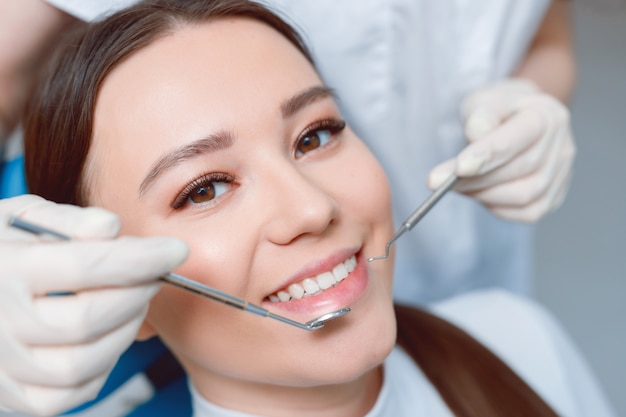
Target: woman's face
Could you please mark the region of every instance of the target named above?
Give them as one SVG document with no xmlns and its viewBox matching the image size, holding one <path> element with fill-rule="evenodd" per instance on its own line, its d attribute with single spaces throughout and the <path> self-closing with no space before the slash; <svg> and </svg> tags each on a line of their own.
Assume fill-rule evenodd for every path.
<svg viewBox="0 0 626 417">
<path fill-rule="evenodd" d="M 389 189 L 383 171 L 365 146 L 343 122 L 333 98 L 307 60 L 282 35 L 262 23 L 243 19 L 232 19 L 185 27 L 141 50 L 119 65 L 105 80 L 97 102 L 93 146 L 89 154 L 87 182 L 91 191 L 90 203 L 108 208 L 121 216 L 124 234 L 177 236 L 187 242 L 191 252 L 188 260 L 176 272 L 303 323 L 323 314 L 349 306 L 353 312 L 315 332 L 307 332 L 270 319 L 265 319 L 165 286 L 151 303 L 147 322 L 178 355 L 198 387 L 215 393 L 227 387 L 252 387 L 262 383 L 308 387 L 352 381 L 378 365 L 392 348 L 396 336 L 391 293 L 392 261 L 367 263 L 366 258 L 380 253 L 392 232 Z M 346 271 L 356 259 L 356 268 L 345 277 Z"/>
</svg>

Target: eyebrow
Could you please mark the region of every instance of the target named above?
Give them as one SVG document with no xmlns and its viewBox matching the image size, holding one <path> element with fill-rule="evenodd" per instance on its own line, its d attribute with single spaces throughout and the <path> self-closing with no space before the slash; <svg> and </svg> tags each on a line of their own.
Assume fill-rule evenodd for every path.
<svg viewBox="0 0 626 417">
<path fill-rule="evenodd" d="M 141 197 L 163 172 L 185 161 L 198 156 L 218 151 L 230 147 L 234 142 L 232 133 L 225 131 L 220 131 L 186 145 L 185 145 L 162 157 L 158 161 L 153 164 L 148 173 L 141 183 L 139 190 L 139 194 Z"/>
<path fill-rule="evenodd" d="M 314 86 L 297 94 L 293 97 L 283 102 L 280 107 L 281 113 L 283 118 L 287 118 L 293 115 L 306 106 L 320 99 L 328 97 L 334 97 L 334 90 L 326 86 Z"/>
<path fill-rule="evenodd" d="M 163 172 L 183 162 L 192 158 L 228 148 L 234 143 L 233 134 L 226 131 L 221 131 L 183 146 L 167 154 L 154 163 L 140 185 L 139 192 L 140 197 L 144 194 Z M 325 86 L 314 86 L 299 93 L 287 100 L 281 103 L 280 108 L 281 114 L 283 118 L 289 118 L 308 105 L 318 100 L 329 97 L 334 97 L 334 90 Z"/>
</svg>

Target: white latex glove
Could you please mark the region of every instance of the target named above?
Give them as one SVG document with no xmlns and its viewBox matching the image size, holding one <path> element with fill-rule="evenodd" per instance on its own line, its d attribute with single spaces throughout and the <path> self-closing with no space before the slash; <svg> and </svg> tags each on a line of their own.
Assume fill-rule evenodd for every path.
<svg viewBox="0 0 626 417">
<path fill-rule="evenodd" d="M 445 162 L 430 171 L 428 186 L 434 189 L 453 172 L 464 179 L 456 185 L 455 190 L 476 199 L 501 218 L 518 221 L 533 222 L 560 206 L 567 194 L 575 152 L 575 146 L 570 128 L 569 113 L 566 107 L 556 99 L 542 92 L 531 82 L 520 79 L 511 79 L 487 86 L 469 95 L 462 104 L 462 113 L 465 123 L 465 131 L 469 144 L 456 158 Z"/>
<path fill-rule="evenodd" d="M 116 237 L 119 230 L 119 219 L 103 209 L 58 205 L 30 195 L 0 201 L 0 408 L 36 415 L 54 415 L 80 404 L 96 396 L 119 357 L 133 341 L 147 311 L 148 302 L 160 289 L 155 277 L 178 266 L 187 256 L 187 246 L 180 241 L 170 238 L 150 238 Z M 16 213 L 22 218 L 71 236 L 77 240 L 69 242 L 55 241 L 31 235 L 8 226 L 7 217 Z M 46 292 L 75 292 L 70 296 L 45 297 Z"/>
</svg>

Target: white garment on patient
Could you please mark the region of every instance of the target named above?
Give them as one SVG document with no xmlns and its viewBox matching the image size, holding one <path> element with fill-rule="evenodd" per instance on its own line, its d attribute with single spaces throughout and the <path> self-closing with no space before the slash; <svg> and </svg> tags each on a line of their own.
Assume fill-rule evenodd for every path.
<svg viewBox="0 0 626 417">
<path fill-rule="evenodd" d="M 546 311 L 533 302 L 500 290 L 483 290 L 459 296 L 431 306 L 431 311 L 462 328 L 499 356 L 543 398 L 562 417 L 611 417 L 615 416 L 587 365 L 562 329 Z M 384 363 L 384 382 L 375 405 L 365 417 L 449 417 L 453 416 L 435 388 L 417 366 L 410 356 L 397 346 Z M 211 403 L 202 397 L 191 387 L 194 417 L 261 417 L 255 415 L 228 410 Z"/>
<path fill-rule="evenodd" d="M 481 85 L 510 75 L 524 54 L 548 6 L 549 0 L 360 0 L 356 1 L 316 0 L 262 0 L 280 11 L 304 33 L 305 42 L 311 47 L 319 69 L 326 82 L 337 90 L 344 115 L 357 134 L 368 144 L 388 172 L 392 187 L 396 224 L 400 224 L 430 193 L 426 186 L 427 173 L 437 164 L 455 155 L 466 144 L 459 116 L 459 106 L 463 96 Z M 449 194 L 415 228 L 398 241 L 396 269 L 400 278 L 396 280 L 394 292 L 398 301 L 414 304 L 439 299 L 471 289 L 497 285 L 521 293 L 528 293 L 531 285 L 532 257 L 532 227 L 499 220 L 479 204 L 460 195 Z M 133 0 L 47 0 L 69 13 L 86 20 L 93 20 L 110 13 L 110 8 L 120 8 L 137 2 Z"/>
</svg>

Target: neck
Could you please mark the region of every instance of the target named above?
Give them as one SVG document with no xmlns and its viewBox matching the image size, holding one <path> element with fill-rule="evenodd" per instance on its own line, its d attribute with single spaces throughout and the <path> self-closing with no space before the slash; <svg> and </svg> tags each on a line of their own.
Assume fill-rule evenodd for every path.
<svg viewBox="0 0 626 417">
<path fill-rule="evenodd" d="M 259 415 L 275 417 L 291 417 L 295 415 L 303 417 L 362 417 L 374 406 L 382 385 L 382 366 L 378 366 L 355 380 L 339 384 L 308 387 L 291 387 L 269 384 L 263 384 L 238 380 L 234 381 L 229 378 L 212 378 L 208 380 L 190 375 L 195 388 L 205 399 L 221 407 L 255 415 Z"/>
</svg>

